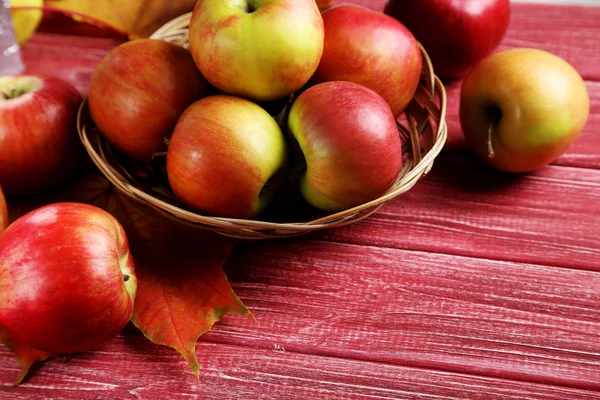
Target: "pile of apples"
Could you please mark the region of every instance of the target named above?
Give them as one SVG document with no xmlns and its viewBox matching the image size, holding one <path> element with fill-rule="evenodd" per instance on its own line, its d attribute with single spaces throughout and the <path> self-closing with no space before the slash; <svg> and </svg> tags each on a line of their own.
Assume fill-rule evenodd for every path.
<svg viewBox="0 0 600 400">
<path fill-rule="evenodd" d="M 313 0 L 286 0 L 280 1 L 197 2 L 189 23 L 189 50 L 161 40 L 149 39 L 134 40 L 117 47 L 104 58 L 93 75 L 89 93 L 90 116 L 100 133 L 113 148 L 136 162 L 166 165 L 165 171 L 171 191 L 187 208 L 205 215 L 250 219 L 257 218 L 280 195 L 284 182 L 295 181 L 295 188 L 309 205 L 323 212 L 341 211 L 374 200 L 389 190 L 398 178 L 402 165 L 402 145 L 396 122 L 414 96 L 419 82 L 423 60 L 419 44 L 410 31 L 399 21 L 381 12 L 350 4 L 337 5 L 321 12 Z M 287 105 L 290 112 L 277 113 Z"/>
</svg>

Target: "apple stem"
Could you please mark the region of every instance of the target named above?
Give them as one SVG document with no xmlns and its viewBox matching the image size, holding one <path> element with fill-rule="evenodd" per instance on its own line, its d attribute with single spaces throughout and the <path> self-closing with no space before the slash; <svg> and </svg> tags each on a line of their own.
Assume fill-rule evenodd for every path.
<svg viewBox="0 0 600 400">
<path fill-rule="evenodd" d="M 493 128 L 496 124 L 496 121 L 492 121 L 492 122 L 489 127 L 488 132 L 487 144 L 488 150 L 488 157 L 490 158 L 494 158 L 495 156 L 495 152 L 493 148 L 492 142 L 492 138 Z"/>
<path fill-rule="evenodd" d="M 0 93 L 2 96 L 4 100 L 8 100 L 12 98 L 9 96 L 10 95 L 4 92 L 0 92 Z"/>
<path fill-rule="evenodd" d="M 130 278 L 130 276 L 126 274 L 123 274 L 123 279 L 126 283 Z"/>
</svg>

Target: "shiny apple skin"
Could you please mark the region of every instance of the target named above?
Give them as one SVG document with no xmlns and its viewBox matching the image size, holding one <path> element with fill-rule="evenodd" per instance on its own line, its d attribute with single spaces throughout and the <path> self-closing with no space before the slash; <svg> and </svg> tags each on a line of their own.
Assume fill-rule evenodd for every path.
<svg viewBox="0 0 600 400">
<path fill-rule="evenodd" d="M 402 166 L 402 155 L 401 144 L 394 116 L 388 103 L 374 91 L 354 82 L 340 81 L 338 82 L 326 82 L 313 86 L 302 93 L 292 105 L 288 121 L 288 129 L 293 138 L 297 141 L 306 162 L 306 170 L 300 179 L 300 190 L 305 199 L 316 208 L 330 212 L 341 211 L 375 199 L 389 190 L 398 177 Z"/>
<path fill-rule="evenodd" d="M 199 69 L 209 82 L 225 93 L 258 101 L 268 101 L 283 98 L 302 88 L 314 73 L 322 54 L 324 30 L 321 15 L 315 0 L 199 0 L 196 5 L 191 16 L 189 32 L 190 50 Z"/>
<path fill-rule="evenodd" d="M 277 193 L 288 157 L 288 148 L 283 134 L 275 119 L 262 108 L 253 102 L 236 96 L 224 95 L 213 95 L 200 100 L 188 108 L 181 117 L 170 140 L 167 156 L 167 175 L 174 194 L 192 209 L 215 216 L 248 219 L 256 218 L 269 204 Z M 264 188 L 268 181 L 270 186 Z"/>
<path fill-rule="evenodd" d="M 16 342 L 54 354 L 68 354 L 82 352 L 97 348 L 116 336 L 128 322 L 132 314 L 137 284 L 133 260 L 129 253 L 128 240 L 122 227 L 112 215 L 94 206 L 77 203 L 56 203 L 39 208 L 19 218 L 8 227 L 0 237 L 0 323 Z M 126 282 L 123 274 L 129 275 Z"/>
<path fill-rule="evenodd" d="M 36 194 L 57 188 L 71 180 L 80 173 L 86 154 L 77 134 L 76 125 L 77 112 L 82 100 L 81 94 L 69 83 L 59 78 L 39 75 L 0 76 L 0 91 L 8 92 L 15 88 L 28 87 L 29 91 L 21 96 L 8 100 L 0 100 L 0 184 L 6 194 Z"/>
<path fill-rule="evenodd" d="M 463 77 L 477 63 L 492 53 L 499 45 L 505 36 L 510 22 L 511 10 L 509 0 L 388 0 L 384 8 L 384 12 L 402 22 L 414 35 L 419 42 L 423 45 L 432 61 L 436 75 L 449 79 L 455 79 Z"/>
<path fill-rule="evenodd" d="M 558 158 L 573 144 L 584 128 L 590 112 L 590 98 L 584 81 L 577 71 L 564 59 L 543 50 L 524 48 L 514 48 L 493 54 L 474 67 L 463 82 L 460 99 L 460 122 L 467 142 L 481 159 L 493 167 L 506 172 L 525 173 L 540 169 Z M 492 126 L 492 148 L 495 154 L 493 158 L 489 156 L 487 141 L 490 126 Z"/>
<path fill-rule="evenodd" d="M 410 31 L 396 20 L 380 12 L 371 10 L 362 6 L 350 4 L 340 4 L 327 9 L 323 13 L 325 32 L 324 50 L 318 67 L 311 81 L 313 83 L 320 83 L 328 81 L 349 81 L 363 85 L 375 91 L 388 102 L 395 116 L 399 116 L 406 108 L 412 99 L 418 86 L 423 62 L 419 45 Z"/>
<path fill-rule="evenodd" d="M 119 151 L 136 160 L 147 163 L 153 162 L 153 153 L 166 151 L 165 139 L 171 135 L 179 117 L 187 107 L 200 98 L 212 92 L 212 88 L 197 69 L 190 53 L 181 47 L 162 40 L 150 39 L 139 39 L 121 44 L 109 52 L 96 69 L 92 77 L 89 93 L 89 106 L 92 119 L 106 140 Z"/>
</svg>

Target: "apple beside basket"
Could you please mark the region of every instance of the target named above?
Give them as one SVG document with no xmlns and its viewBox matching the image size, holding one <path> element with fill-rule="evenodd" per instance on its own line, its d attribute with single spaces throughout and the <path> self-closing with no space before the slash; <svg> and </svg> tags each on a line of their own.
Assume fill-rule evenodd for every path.
<svg viewBox="0 0 600 400">
<path fill-rule="evenodd" d="M 398 131 L 403 144 L 403 167 L 395 183 L 389 191 L 377 199 L 346 210 L 306 221 L 296 222 L 275 222 L 226 218 L 201 215 L 182 207 L 169 190 L 168 185 L 153 184 L 152 171 L 132 161 L 117 157 L 100 133 L 94 127 L 89 114 L 87 99 L 83 101 L 78 114 L 77 124 L 79 135 L 83 144 L 93 161 L 108 180 L 127 196 L 151 207 L 163 214 L 180 222 L 228 236 L 241 239 L 263 239 L 295 236 L 322 229 L 338 227 L 359 221 L 371 215 L 387 202 L 411 189 L 419 179 L 430 171 L 436 158 L 444 146 L 447 136 L 447 126 L 445 121 L 446 107 L 446 93 L 443 85 L 434 73 L 431 62 L 424 48 L 420 47 L 424 58 L 420 84 L 411 103 L 398 123 Z M 191 13 L 187 13 L 169 22 L 156 31 L 150 38 L 164 40 L 188 48 L 188 29 Z"/>
</svg>

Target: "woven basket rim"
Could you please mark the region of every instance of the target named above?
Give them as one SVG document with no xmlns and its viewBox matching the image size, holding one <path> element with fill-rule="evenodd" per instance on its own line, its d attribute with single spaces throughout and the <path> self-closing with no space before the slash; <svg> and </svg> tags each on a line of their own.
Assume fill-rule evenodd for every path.
<svg viewBox="0 0 600 400">
<path fill-rule="evenodd" d="M 256 239 L 294 236 L 318 230 L 342 226 L 359 221 L 371 215 L 386 203 L 412 188 L 420 178 L 430 171 L 436 158 L 444 147 L 447 137 L 446 113 L 447 109 L 446 91 L 442 82 L 435 74 L 430 60 L 424 48 L 419 44 L 423 57 L 422 80 L 412 102 L 421 101 L 426 117 L 417 121 L 408 120 L 413 123 L 408 130 L 398 123 L 399 135 L 404 130 L 405 139 L 409 140 L 412 150 L 413 159 L 409 159 L 404 163 L 402 171 L 393 187 L 383 195 L 366 203 L 341 211 L 328 214 L 319 218 L 307 221 L 274 222 L 257 219 L 242 219 L 203 215 L 160 199 L 132 184 L 115 167 L 110 164 L 102 150 L 104 146 L 108 146 L 99 133 L 91 135 L 89 131 L 90 117 L 87 97 L 82 101 L 77 117 L 77 127 L 80 138 L 90 157 L 106 178 L 122 192 L 137 201 L 150 206 L 165 216 L 176 219 L 185 224 L 215 231 L 223 235 L 246 239 Z M 187 40 L 187 27 L 192 12 L 182 15 L 168 22 L 151 35 L 151 39 L 175 41 Z M 427 148 L 422 156 L 418 137 L 429 128 L 432 132 Z M 431 127 L 431 119 L 435 122 L 436 128 Z M 437 97 L 439 106 L 434 102 Z"/>
</svg>

